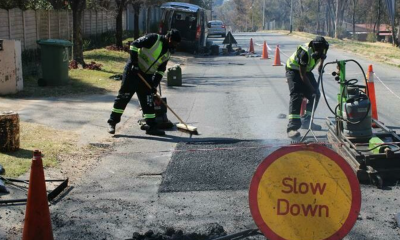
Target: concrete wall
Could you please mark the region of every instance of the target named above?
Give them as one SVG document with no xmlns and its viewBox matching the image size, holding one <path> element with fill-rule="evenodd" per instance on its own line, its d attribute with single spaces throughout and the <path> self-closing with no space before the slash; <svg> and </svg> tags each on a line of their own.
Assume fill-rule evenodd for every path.
<svg viewBox="0 0 400 240">
<path fill-rule="evenodd" d="M 21 51 L 21 42 L 17 40 L 0 40 L 1 44 L 0 57 L 0 95 L 5 94 L 12 94 L 22 90 L 23 88 L 22 61 L 21 56 L 22 49 Z"/>
</svg>

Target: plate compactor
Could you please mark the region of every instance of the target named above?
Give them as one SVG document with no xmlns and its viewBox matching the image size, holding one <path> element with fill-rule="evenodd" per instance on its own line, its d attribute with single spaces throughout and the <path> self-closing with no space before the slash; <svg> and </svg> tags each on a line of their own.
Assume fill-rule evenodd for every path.
<svg viewBox="0 0 400 240">
<path fill-rule="evenodd" d="M 372 118 L 371 113 L 371 103 L 368 94 L 368 84 L 363 70 L 359 63 L 354 60 L 345 60 L 326 63 L 324 67 L 329 64 L 337 64 L 337 71 L 332 73 L 340 87 L 337 99 L 338 103 L 333 111 L 329 105 L 324 92 L 323 81 L 321 83 L 323 94 L 328 107 L 335 117 L 328 117 L 326 122 L 328 127 L 328 140 L 335 151 L 342 155 L 355 171 L 360 182 L 373 184 L 380 188 L 384 186 L 383 179 L 394 180 L 400 178 L 400 136 L 380 122 Z M 360 68 L 364 77 L 365 85 L 359 85 L 357 79 L 346 80 L 346 63 L 354 61 Z"/>
</svg>

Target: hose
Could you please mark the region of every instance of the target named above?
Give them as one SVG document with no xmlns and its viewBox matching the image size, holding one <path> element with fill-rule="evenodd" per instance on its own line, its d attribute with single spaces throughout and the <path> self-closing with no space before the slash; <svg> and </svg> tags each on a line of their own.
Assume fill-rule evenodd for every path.
<svg viewBox="0 0 400 240">
<path fill-rule="evenodd" d="M 392 150 L 392 152 L 396 152 L 400 151 L 400 150 L 399 146 L 395 144 L 385 143 L 386 144 L 381 144 L 367 150 L 358 150 L 356 151 L 363 152 L 367 152 L 371 151 L 380 147 L 390 147 L 390 146 L 398 148 L 396 150 Z"/>
<path fill-rule="evenodd" d="M 330 111 L 335 117 L 336 118 L 340 120 L 345 121 L 351 124 L 358 124 L 365 120 L 367 117 L 369 113 L 371 107 L 371 103 L 368 104 L 368 108 L 365 115 L 358 121 L 353 121 L 346 119 L 345 119 L 337 114 L 337 110 L 340 106 L 339 107 L 340 103 L 335 107 L 335 111 L 333 111 L 327 99 L 323 83 L 323 73 L 326 66 L 332 64 L 336 64 L 339 62 L 337 61 L 333 61 L 335 62 L 331 62 L 325 63 L 320 73 L 321 81 L 321 88 L 324 98 L 325 101 Z M 365 73 L 362 67 L 361 66 L 356 60 L 351 59 L 349 60 L 344 60 L 344 62 L 354 62 L 358 65 L 362 72 L 364 77 L 366 92 L 369 92 L 367 81 Z M 358 81 L 357 79 L 351 79 L 349 80 L 345 80 L 344 85 L 350 86 L 354 86 Z M 341 95 L 342 96 L 343 96 L 345 87 L 343 89 Z M 347 109 L 345 109 L 346 113 L 348 116 Z"/>
</svg>

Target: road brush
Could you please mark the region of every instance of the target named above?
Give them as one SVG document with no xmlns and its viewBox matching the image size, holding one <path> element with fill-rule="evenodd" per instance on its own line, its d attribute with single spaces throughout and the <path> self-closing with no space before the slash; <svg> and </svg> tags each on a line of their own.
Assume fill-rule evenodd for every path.
<svg viewBox="0 0 400 240">
<path fill-rule="evenodd" d="M 186 124 L 172 109 L 168 106 L 166 102 L 162 100 L 161 96 L 157 93 L 153 94 L 171 111 L 180 122 L 181 123 L 176 124 L 177 129 L 180 131 L 188 133 L 192 135 L 198 135 L 197 127 L 191 126 Z M 149 89 L 153 89 L 152 88 L 150 85 L 139 72 L 138 75 L 141 80 L 142 80 Z"/>
</svg>

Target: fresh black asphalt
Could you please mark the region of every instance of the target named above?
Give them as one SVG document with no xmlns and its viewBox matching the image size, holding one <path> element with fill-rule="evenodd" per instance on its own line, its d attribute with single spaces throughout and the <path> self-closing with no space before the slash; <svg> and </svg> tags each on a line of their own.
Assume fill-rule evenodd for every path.
<svg viewBox="0 0 400 240">
<path fill-rule="evenodd" d="M 181 143 L 177 144 L 176 149 L 166 170 L 163 174 L 163 179 L 159 191 L 164 192 L 206 191 L 215 190 L 248 190 L 252 177 L 257 167 L 269 154 L 277 149 L 278 140 L 274 141 L 274 146 L 265 141 L 257 140 L 228 140 L 226 141 L 220 141 Z"/>
</svg>

